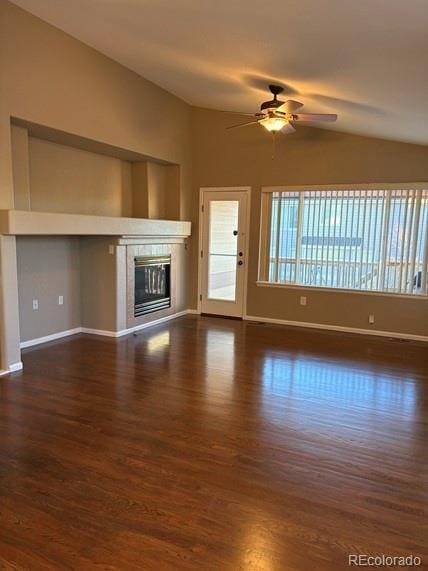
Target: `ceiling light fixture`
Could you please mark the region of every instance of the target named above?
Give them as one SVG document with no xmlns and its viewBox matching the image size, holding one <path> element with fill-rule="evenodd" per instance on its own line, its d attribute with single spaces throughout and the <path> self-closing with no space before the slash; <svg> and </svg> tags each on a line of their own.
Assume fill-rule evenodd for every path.
<svg viewBox="0 0 428 571">
<path fill-rule="evenodd" d="M 275 133 L 281 130 L 285 125 L 289 123 L 288 120 L 282 117 L 275 116 L 271 116 L 266 118 L 259 121 L 261 125 L 270 132 Z"/>
</svg>

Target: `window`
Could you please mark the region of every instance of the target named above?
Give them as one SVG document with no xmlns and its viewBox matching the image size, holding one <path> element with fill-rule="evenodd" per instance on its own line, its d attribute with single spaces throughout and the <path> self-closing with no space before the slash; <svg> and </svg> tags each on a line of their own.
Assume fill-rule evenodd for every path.
<svg viewBox="0 0 428 571">
<path fill-rule="evenodd" d="M 370 189 L 345 190 L 333 189 L 306 190 L 262 191 L 262 223 L 259 281 L 307 286 L 396 293 L 408 295 L 427 295 L 428 220 L 428 190 L 413 188 L 392 190 Z"/>
</svg>

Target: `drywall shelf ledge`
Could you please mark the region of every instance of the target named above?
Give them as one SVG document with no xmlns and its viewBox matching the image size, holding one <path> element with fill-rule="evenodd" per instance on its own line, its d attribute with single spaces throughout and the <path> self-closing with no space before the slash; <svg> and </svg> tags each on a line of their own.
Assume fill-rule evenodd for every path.
<svg viewBox="0 0 428 571">
<path fill-rule="evenodd" d="M 17 210 L 0 210 L 0 234 L 7 235 L 69 235 L 92 236 L 125 236 L 130 237 L 134 236 L 155 237 L 178 237 L 185 238 L 191 235 L 191 222 L 185 221 L 147 219 L 112 217 L 59 213 L 34 212 Z"/>
</svg>

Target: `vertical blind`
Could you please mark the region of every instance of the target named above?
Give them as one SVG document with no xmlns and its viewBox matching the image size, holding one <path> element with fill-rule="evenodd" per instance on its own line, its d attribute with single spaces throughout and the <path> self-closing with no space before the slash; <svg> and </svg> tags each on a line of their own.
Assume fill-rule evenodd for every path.
<svg viewBox="0 0 428 571">
<path fill-rule="evenodd" d="M 262 224 L 261 280 L 272 282 L 332 288 L 387 292 L 414 295 L 427 295 L 428 205 L 428 191 L 419 189 L 393 190 L 319 190 L 275 192 L 264 193 Z"/>
</svg>

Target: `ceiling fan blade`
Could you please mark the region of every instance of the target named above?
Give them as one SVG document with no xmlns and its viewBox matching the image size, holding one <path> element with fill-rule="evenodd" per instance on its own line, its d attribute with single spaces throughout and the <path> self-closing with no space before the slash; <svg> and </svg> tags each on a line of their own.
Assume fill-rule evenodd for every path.
<svg viewBox="0 0 428 571">
<path fill-rule="evenodd" d="M 232 129 L 246 126 L 258 124 L 259 121 L 257 119 L 252 121 L 251 121 L 234 125 L 225 128 L 228 129 Z"/>
<path fill-rule="evenodd" d="M 296 129 L 289 123 L 288 123 L 280 130 L 282 134 L 290 134 L 296 131 Z"/>
<path fill-rule="evenodd" d="M 304 104 L 294 100 L 287 100 L 280 106 L 275 110 L 278 111 L 285 113 L 293 113 L 298 109 L 302 108 Z"/>
<path fill-rule="evenodd" d="M 298 121 L 316 121 L 333 122 L 337 120 L 337 114 L 323 114 L 301 113 L 298 114 L 293 114 L 293 120 Z"/>
</svg>

